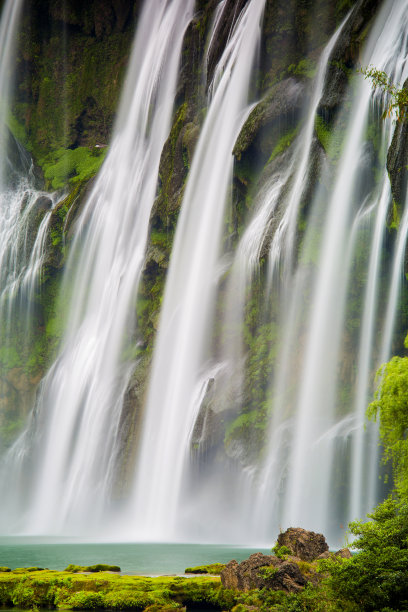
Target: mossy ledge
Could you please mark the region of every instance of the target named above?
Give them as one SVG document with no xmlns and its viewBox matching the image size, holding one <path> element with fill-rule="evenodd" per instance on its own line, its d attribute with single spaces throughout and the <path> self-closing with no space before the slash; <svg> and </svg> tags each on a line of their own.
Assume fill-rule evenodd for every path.
<svg viewBox="0 0 408 612">
<path fill-rule="evenodd" d="M 91 609 L 122 610 L 130 609 L 155 611 L 180 609 L 187 605 L 197 606 L 198 604 L 221 610 L 231 610 L 235 604 L 236 597 L 232 592 L 223 588 L 219 578 L 207 576 L 198 578 L 172 577 L 158 577 L 122 576 L 105 572 L 87 574 L 46 570 L 34 568 L 21 569 L 10 571 L 6 568 L 1 568 L 9 571 L 0 572 L 0 604 L 4 606 L 13 606 L 24 609 L 47 608 L 81 610 Z"/>
</svg>

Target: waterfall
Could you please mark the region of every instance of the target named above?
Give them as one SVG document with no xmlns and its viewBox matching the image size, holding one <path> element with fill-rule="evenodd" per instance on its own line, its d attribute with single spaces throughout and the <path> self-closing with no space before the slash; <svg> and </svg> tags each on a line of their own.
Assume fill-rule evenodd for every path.
<svg viewBox="0 0 408 612">
<path fill-rule="evenodd" d="M 248 112 L 248 91 L 259 39 L 264 0 L 251 0 L 239 15 L 214 75 L 210 90 L 210 98 L 207 116 L 200 135 L 189 175 L 173 247 L 153 362 L 140 455 L 138 462 L 132 514 L 135 518 L 136 537 L 159 539 L 176 537 L 184 468 L 189 455 L 189 436 L 195 422 L 200 405 L 194 402 L 205 365 L 213 319 L 223 218 L 233 163 L 232 149 Z"/>
<path fill-rule="evenodd" d="M 99 517 L 104 515 L 113 483 L 118 435 L 123 399 L 133 366 L 122 356 L 133 339 L 135 298 L 145 253 L 151 209 L 155 198 L 160 157 L 171 123 L 183 36 L 192 16 L 193 0 L 163 1 L 146 2 L 140 19 L 110 150 L 81 216 L 68 262 L 65 282 L 71 297 L 66 328 L 59 355 L 42 383 L 34 415 L 26 432 L 11 451 L 13 458 L 27 457 L 31 465 L 32 491 L 29 516 L 21 518 L 16 514 L 18 529 L 36 533 L 76 533 L 97 527 Z"/>
<path fill-rule="evenodd" d="M 381 361 L 389 358 L 391 323 L 382 336 L 388 348 L 379 351 L 378 333 L 382 295 L 387 289 L 381 266 L 381 255 L 391 197 L 385 157 L 392 138 L 394 123 L 388 118 L 381 131 L 380 155 L 383 173 L 372 188 L 366 178 L 367 155 L 366 132 L 371 113 L 371 92 L 368 83 L 360 80 L 355 92 L 350 115 L 344 109 L 338 123 L 348 125 L 335 171 L 326 166 L 320 181 L 331 181 L 329 196 L 322 209 L 322 193 L 315 196 L 300 257 L 286 293 L 286 307 L 280 320 L 283 342 L 277 370 L 272 383 L 273 403 L 269 450 L 257 485 L 260 523 L 267 533 L 271 526 L 301 525 L 311 529 L 323 531 L 332 541 L 341 543 L 342 530 L 349 520 L 364 516 L 381 497 L 378 487 L 378 454 L 375 427 L 364 433 L 365 410 L 372 396 L 374 374 Z M 384 5 L 367 44 L 362 64 L 371 64 L 392 74 L 396 82 L 403 82 L 406 77 L 406 7 L 396 1 Z M 342 408 L 340 392 L 346 381 L 339 379 L 339 365 L 345 358 L 344 350 L 355 351 L 357 380 L 350 379 L 347 405 Z M 359 295 L 353 297 L 353 271 L 366 248 L 367 282 Z M 401 221 L 392 268 L 397 277 L 401 268 L 401 254 L 406 238 L 405 215 Z M 352 323 L 350 316 L 359 317 L 361 324 L 355 349 L 345 344 L 347 329 Z M 318 251 L 312 271 L 308 252 L 319 234 Z M 390 289 L 389 312 L 396 312 L 396 301 Z M 359 308 L 352 315 L 353 298 Z"/>
<path fill-rule="evenodd" d="M 9 533 L 76 535 L 151 541 L 188 540 L 269 544 L 280 528 L 299 526 L 325 533 L 332 545 L 340 544 L 349 519 L 362 518 L 385 494 L 379 480 L 378 433 L 374 424 L 365 428 L 365 410 L 373 394 L 375 370 L 391 356 L 398 328 L 398 304 L 408 236 L 408 202 L 399 202 L 397 228 L 389 228 L 392 196 L 386 158 L 397 129 L 392 117 L 380 118 L 387 96 L 373 92 L 361 75 L 352 74 L 334 112 L 326 111 L 338 51 L 362 3 L 355 4 L 321 51 L 314 77 L 297 81 L 285 74 L 286 97 L 303 96 L 302 111 L 290 118 L 291 137 L 259 162 L 242 208 L 239 231 L 230 231 L 239 161 L 235 147 L 272 90 L 256 102 L 265 0 L 237 2 L 232 13 L 229 0 L 214 2 L 201 73 L 207 69 L 208 91 L 195 109 L 194 130 L 202 124 L 187 174 L 175 233 L 150 368 L 146 394 L 136 418 L 127 396 L 137 373 L 140 339 L 137 314 L 156 198 L 164 191 L 158 171 L 173 135 L 172 122 L 181 97 L 179 82 L 185 36 L 197 8 L 194 0 L 144 0 L 108 154 L 82 205 L 73 227 L 59 300 L 64 329 L 56 357 L 36 390 L 37 371 L 19 408 L 26 428 L 3 452 L 0 469 L 1 525 Z M 37 191 L 31 159 L 5 128 L 13 84 L 12 61 L 23 0 L 6 0 L 0 25 L 0 323 L 0 418 L 8 383 L 1 369 L 6 362 L 13 377 L 20 373 L 13 365 L 13 337 L 22 335 L 28 372 L 31 345 L 38 340 L 39 318 L 35 307 L 40 298 L 52 216 L 62 195 Z M 368 29 L 360 62 L 385 71 L 396 84 L 408 78 L 408 6 L 404 1 L 386 0 Z M 289 135 L 281 112 L 275 140 Z M 227 24 L 224 48 L 219 48 L 220 33 Z M 133 429 L 124 442 L 124 429 L 131 420 Z M 67 57 L 67 28 L 62 43 Z"/>
</svg>

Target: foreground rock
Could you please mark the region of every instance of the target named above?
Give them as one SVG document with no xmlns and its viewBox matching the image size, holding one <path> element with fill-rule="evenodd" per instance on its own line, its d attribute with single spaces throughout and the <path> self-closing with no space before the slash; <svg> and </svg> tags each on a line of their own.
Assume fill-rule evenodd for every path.
<svg viewBox="0 0 408 612">
<path fill-rule="evenodd" d="M 311 531 L 307 531 L 301 528 L 289 528 L 284 533 L 280 533 L 277 539 L 278 548 L 284 546 L 289 549 L 291 555 L 305 561 L 312 561 L 330 550 L 323 534 L 316 533 Z"/>
<path fill-rule="evenodd" d="M 298 528 L 290 528 L 285 532 L 280 534 L 277 541 L 276 551 L 278 556 L 255 553 L 241 563 L 234 560 L 230 561 L 220 573 L 222 585 L 228 589 L 243 591 L 265 588 L 288 593 L 295 593 L 301 590 L 310 582 L 315 585 L 319 582 L 320 576 L 317 571 L 318 567 L 317 560 L 329 558 L 335 559 L 350 558 L 352 553 L 347 549 L 342 549 L 336 553 L 330 553 L 324 535 Z"/>
<path fill-rule="evenodd" d="M 297 592 L 305 586 L 307 581 L 302 574 L 297 564 L 290 560 L 283 560 L 271 555 L 265 555 L 261 553 L 254 553 L 246 560 L 239 564 L 234 560 L 229 562 L 221 573 L 221 582 L 225 588 L 243 591 L 247 591 L 252 589 L 269 588 L 275 590 L 282 590 L 288 592 Z"/>
</svg>

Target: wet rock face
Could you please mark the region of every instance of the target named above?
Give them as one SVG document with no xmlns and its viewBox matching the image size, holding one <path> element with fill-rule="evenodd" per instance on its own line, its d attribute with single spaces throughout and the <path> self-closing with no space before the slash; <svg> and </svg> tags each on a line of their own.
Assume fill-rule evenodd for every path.
<svg viewBox="0 0 408 612">
<path fill-rule="evenodd" d="M 264 153 L 270 152 L 278 136 L 281 132 L 282 124 L 292 125 L 296 123 L 305 104 L 306 90 L 304 83 L 297 81 L 293 78 L 289 78 L 271 87 L 262 99 L 251 112 L 239 135 L 233 151 L 234 156 L 239 160 L 250 147 L 254 145 Z M 265 135 L 265 129 L 269 134 Z"/>
<path fill-rule="evenodd" d="M 274 556 L 265 555 L 261 553 L 255 553 L 246 560 L 239 564 L 234 560 L 228 563 L 221 573 L 221 582 L 225 588 L 243 591 L 254 589 L 267 588 L 275 590 L 282 590 L 288 592 L 296 592 L 300 590 L 305 586 L 307 581 L 301 573 L 297 564 L 289 560 L 282 560 Z"/>
<path fill-rule="evenodd" d="M 280 533 L 277 540 L 277 544 L 279 547 L 284 546 L 288 548 L 293 555 L 304 561 L 312 561 L 324 553 L 328 552 L 329 548 L 324 536 L 320 534 L 311 531 L 307 531 L 301 528 L 289 528 L 286 532 Z"/>
<path fill-rule="evenodd" d="M 342 103 L 349 81 L 350 75 L 355 71 L 359 58 L 360 49 L 365 40 L 367 32 L 367 26 L 378 11 L 380 4 L 380 0 L 359 0 L 354 7 L 337 40 L 331 55 L 325 85 L 318 112 L 319 115 L 324 117 L 328 123 L 333 121 Z"/>
<path fill-rule="evenodd" d="M 408 157 L 408 122 L 406 118 L 397 122 L 391 144 L 388 150 L 387 157 L 387 169 L 389 174 L 393 199 L 397 206 L 402 204 L 407 189 L 408 175 L 406 161 Z M 408 78 L 404 84 L 404 89 L 408 89 Z"/>
</svg>

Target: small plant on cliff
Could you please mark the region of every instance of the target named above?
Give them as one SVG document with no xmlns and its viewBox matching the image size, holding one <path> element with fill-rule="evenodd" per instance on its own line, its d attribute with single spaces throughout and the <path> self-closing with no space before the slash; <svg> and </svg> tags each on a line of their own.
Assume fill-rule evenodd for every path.
<svg viewBox="0 0 408 612">
<path fill-rule="evenodd" d="M 293 553 L 292 552 L 288 547 L 284 545 L 282 546 L 277 545 L 272 548 L 272 553 L 277 557 L 282 560 L 284 560 L 289 556 Z"/>
<path fill-rule="evenodd" d="M 372 66 L 359 69 L 365 78 L 370 80 L 374 91 L 378 89 L 388 95 L 388 101 L 382 116 L 384 118 L 394 114 L 398 120 L 404 119 L 408 105 L 408 90 L 393 83 L 385 72 L 379 70 Z"/>
</svg>

